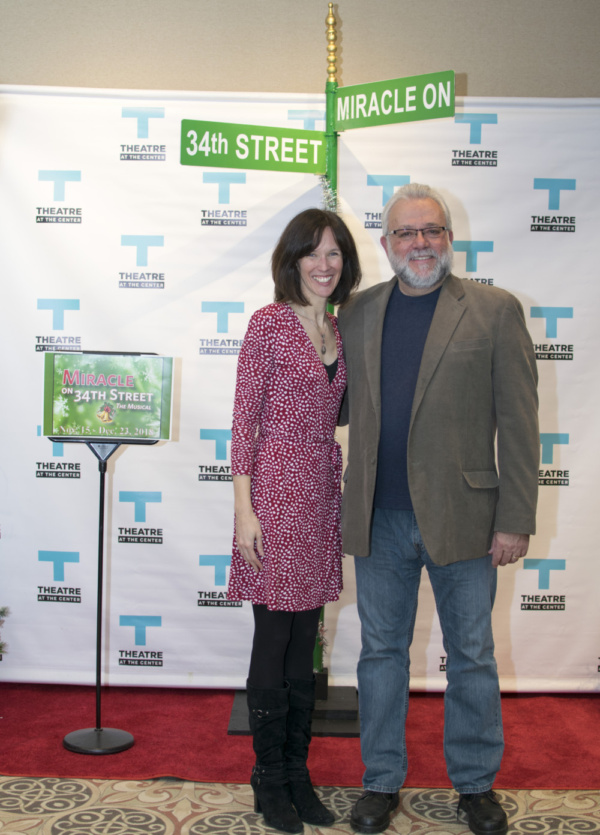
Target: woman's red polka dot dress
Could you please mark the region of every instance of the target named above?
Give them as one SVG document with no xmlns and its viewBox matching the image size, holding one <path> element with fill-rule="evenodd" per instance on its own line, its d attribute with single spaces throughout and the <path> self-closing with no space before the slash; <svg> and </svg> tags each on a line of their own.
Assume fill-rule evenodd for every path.
<svg viewBox="0 0 600 835">
<path fill-rule="evenodd" d="M 346 385 L 346 371 L 336 319 L 328 314 L 336 336 L 339 368 L 331 384 L 324 366 L 294 311 L 286 304 L 274 303 L 256 312 L 251 318 L 239 357 L 233 419 L 231 457 L 233 475 L 250 474 L 253 509 L 261 524 L 265 553 L 262 569 L 257 575 L 239 553 L 234 538 L 228 596 L 232 600 L 249 600 L 273 610 L 300 611 L 313 609 L 338 598 L 342 587 L 340 514 L 342 455 L 334 436 L 341 401 Z"/>
</svg>

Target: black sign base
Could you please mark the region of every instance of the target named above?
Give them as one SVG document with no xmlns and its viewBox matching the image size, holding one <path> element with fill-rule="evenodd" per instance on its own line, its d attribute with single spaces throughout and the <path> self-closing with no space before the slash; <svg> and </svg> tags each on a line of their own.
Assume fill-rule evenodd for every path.
<svg viewBox="0 0 600 835">
<path fill-rule="evenodd" d="M 89 728 L 72 732 L 66 735 L 63 740 L 63 744 L 66 749 L 76 753 L 97 755 L 118 753 L 126 750 L 134 745 L 134 737 L 126 731 L 110 728 Z"/>
</svg>

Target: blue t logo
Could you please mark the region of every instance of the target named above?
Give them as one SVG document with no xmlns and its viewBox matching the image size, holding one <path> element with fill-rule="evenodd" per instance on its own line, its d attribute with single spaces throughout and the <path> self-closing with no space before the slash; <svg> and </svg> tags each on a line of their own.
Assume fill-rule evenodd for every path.
<svg viewBox="0 0 600 835">
<path fill-rule="evenodd" d="M 382 187 L 382 205 L 384 206 L 392 196 L 396 188 L 398 188 L 410 183 L 410 176 L 404 175 L 367 175 L 367 186 Z"/>
<path fill-rule="evenodd" d="M 151 627 L 160 627 L 162 624 L 162 618 L 159 616 L 120 616 L 119 623 L 120 626 L 130 626 L 134 627 L 135 643 L 136 646 L 146 646 L 146 628 Z"/>
<path fill-rule="evenodd" d="M 160 503 L 162 500 L 162 492 L 131 491 L 119 491 L 119 502 L 133 502 L 135 510 L 134 513 L 134 520 L 137 522 L 146 522 L 146 503 Z"/>
</svg>

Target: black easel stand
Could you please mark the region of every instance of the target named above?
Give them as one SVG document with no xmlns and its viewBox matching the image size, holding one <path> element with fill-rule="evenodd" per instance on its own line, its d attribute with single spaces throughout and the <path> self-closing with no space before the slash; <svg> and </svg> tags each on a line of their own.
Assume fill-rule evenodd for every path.
<svg viewBox="0 0 600 835">
<path fill-rule="evenodd" d="M 64 737 L 63 744 L 66 749 L 76 753 L 100 755 L 123 752 L 134 745 L 134 737 L 126 731 L 110 728 L 103 728 L 101 721 L 101 661 L 102 639 L 103 586 L 104 505 L 105 501 L 105 477 L 108 459 L 122 443 L 102 443 L 73 439 L 73 442 L 85 443 L 90 449 L 99 461 L 100 482 L 99 509 L 98 566 L 97 595 L 96 655 L 96 726 L 71 732 Z M 63 443 L 71 439 L 52 436 L 51 441 Z M 153 444 L 157 441 L 136 441 L 140 444 Z"/>
</svg>

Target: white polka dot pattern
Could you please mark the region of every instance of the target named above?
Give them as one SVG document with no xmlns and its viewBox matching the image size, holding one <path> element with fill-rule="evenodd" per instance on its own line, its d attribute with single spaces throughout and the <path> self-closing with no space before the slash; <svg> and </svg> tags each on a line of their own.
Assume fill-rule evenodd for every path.
<svg viewBox="0 0 600 835">
<path fill-rule="evenodd" d="M 298 318 L 287 304 L 274 303 L 256 312 L 251 318 L 239 357 L 233 420 L 231 453 L 232 473 L 250 475 L 253 508 L 261 524 L 265 553 L 262 569 L 257 575 L 239 553 L 234 538 L 228 597 L 233 600 L 250 600 L 274 610 L 299 611 L 312 609 L 337 599 L 342 588 L 340 514 L 342 456 L 334 435 L 341 401 L 346 385 L 346 371 L 336 319 L 328 314 L 336 336 L 338 359 L 337 374 L 330 385 L 324 366 Z"/>
</svg>

